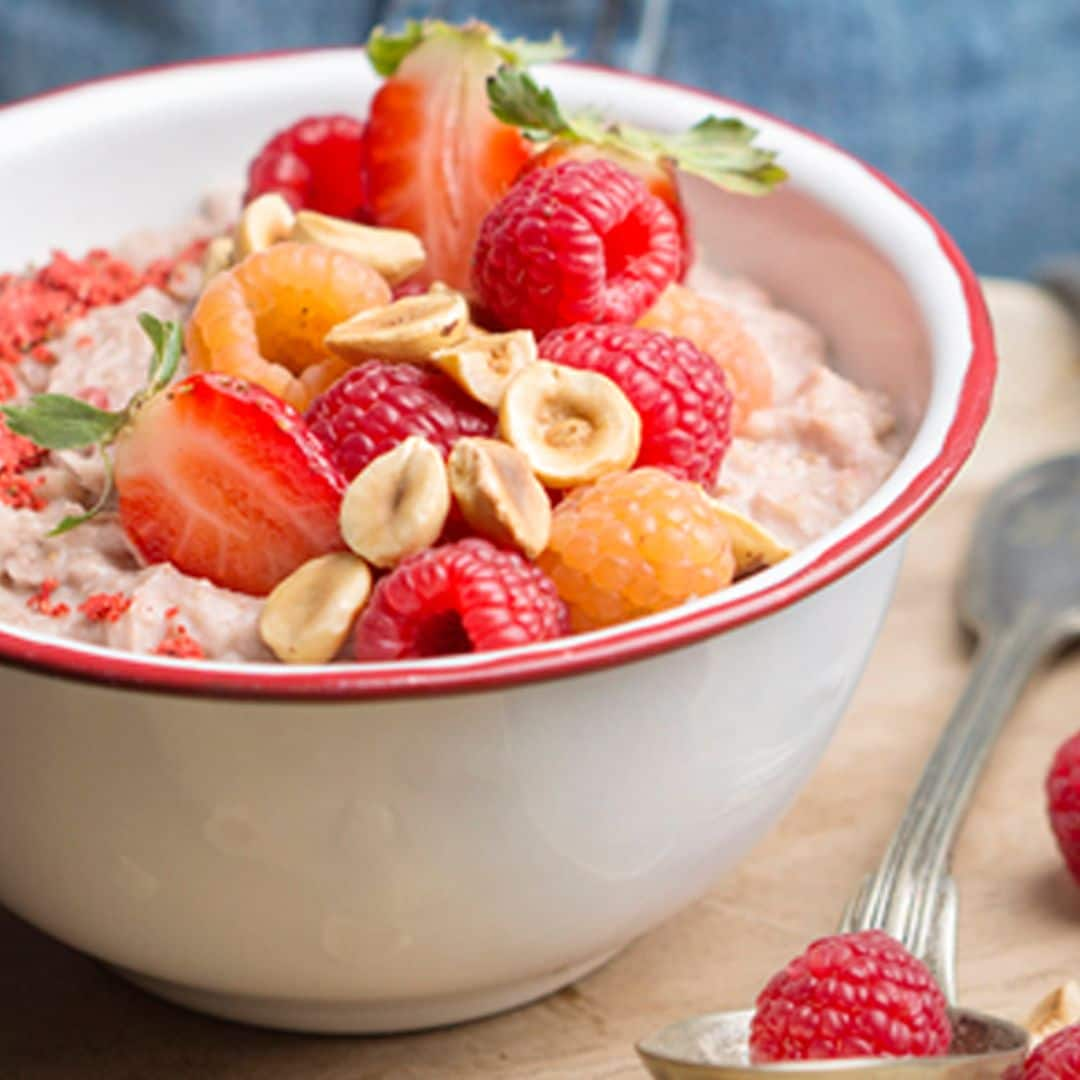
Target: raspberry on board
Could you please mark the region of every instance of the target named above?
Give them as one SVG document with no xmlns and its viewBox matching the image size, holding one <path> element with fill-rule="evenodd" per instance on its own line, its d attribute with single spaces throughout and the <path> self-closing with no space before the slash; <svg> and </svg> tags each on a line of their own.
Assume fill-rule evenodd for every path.
<svg viewBox="0 0 1080 1080">
<path fill-rule="evenodd" d="M 539 356 L 551 362 L 598 372 L 615 381 L 638 412 L 642 423 L 642 443 L 636 465 L 661 467 L 676 476 L 712 486 L 731 439 L 730 416 L 732 396 L 722 369 L 689 341 L 660 331 L 627 326 L 582 324 L 549 333 L 539 343 Z"/>
<path fill-rule="evenodd" d="M 1080 731 L 1063 743 L 1057 750 L 1046 779 L 1046 792 L 1049 818 L 1056 841 L 1066 864 L 1074 880 L 1080 885 Z"/>
<path fill-rule="evenodd" d="M 569 610 L 572 629 L 582 631 L 611 625 L 672 607 L 692 598 L 714 592 L 732 583 L 735 566 L 731 538 L 718 509 L 697 485 L 681 481 L 658 469 L 646 468 L 607 475 L 590 485 L 574 489 L 553 511 L 549 544 L 536 563 L 549 574 Z"/>
<path fill-rule="evenodd" d="M 472 281 L 484 308 L 506 327 L 531 329 L 538 334 L 576 323 L 634 323 L 678 275 L 683 255 L 678 221 L 667 205 L 648 190 L 642 181 L 608 159 L 586 161 L 572 160 L 526 173 L 489 212 L 481 225 L 473 258 Z"/>
<path fill-rule="evenodd" d="M 895 939 L 877 929 L 821 938 L 772 978 L 758 996 L 750 1036 L 751 1060 L 757 1063 L 797 1060 L 872 1057 L 940 1056 L 948 1052 L 953 1037 L 945 997 L 928 969 Z"/>
<path fill-rule="evenodd" d="M 432 548 L 402 563 L 379 582 L 355 627 L 355 655 L 362 660 L 386 660 L 438 656 L 511 647 L 557 638 L 567 630 L 566 610 L 551 581 L 533 564 L 515 552 L 500 549 L 485 540 L 472 538 Z"/>
<path fill-rule="evenodd" d="M 287 199 L 295 210 L 308 209 L 345 219 L 367 220 L 367 202 L 362 164 L 364 127 L 360 121 L 347 115 L 308 116 L 270 138 L 250 164 L 245 203 L 267 192 L 277 192 Z"/>
<path fill-rule="evenodd" d="M 463 436 L 492 436 L 496 420 L 494 414 L 465 395 L 449 377 L 432 368 L 399 362 L 393 363 L 371 360 L 358 365 L 312 403 L 306 417 L 310 430 L 319 439 L 346 479 L 350 480 L 370 462 L 411 435 L 421 436 L 448 454 L 454 443 Z"/>
<path fill-rule="evenodd" d="M 1040 1043 L 1031 1053 L 1025 1061 L 1021 1080 L 1063 1080 L 1080 1077 L 1080 1024 L 1075 1024 L 1060 1030 Z"/>
<path fill-rule="evenodd" d="M 679 284 L 673 284 L 664 291 L 658 300 L 638 322 L 639 326 L 662 331 L 687 339 L 722 366 L 732 392 L 732 427 L 735 432 L 743 431 L 747 418 L 756 410 L 770 406 L 773 395 L 772 374 L 767 359 L 752 336 L 745 330 L 738 315 L 706 296 Z"/>
<path fill-rule="evenodd" d="M 316 245 L 282 242 L 250 255 L 235 267 L 213 277 L 199 299 L 186 328 L 186 343 L 192 370 L 224 372 L 254 382 L 301 411 L 349 368 L 347 362 L 331 354 L 322 343 L 329 329 L 365 309 L 390 302 L 390 288 L 375 270 L 352 256 Z"/>
</svg>

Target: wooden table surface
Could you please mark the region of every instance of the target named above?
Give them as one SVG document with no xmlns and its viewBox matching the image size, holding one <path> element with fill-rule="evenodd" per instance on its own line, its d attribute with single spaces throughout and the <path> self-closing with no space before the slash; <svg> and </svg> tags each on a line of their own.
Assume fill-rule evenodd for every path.
<svg viewBox="0 0 1080 1080">
<path fill-rule="evenodd" d="M 635 1039 L 682 1015 L 749 1004 L 763 980 L 814 936 L 831 931 L 846 898 L 880 854 L 929 749 L 965 681 L 970 656 L 953 615 L 952 592 L 979 500 L 997 480 L 1025 462 L 1080 445 L 1080 335 L 1062 308 L 1032 286 L 994 280 L 986 286 L 998 336 L 1002 370 L 990 426 L 959 482 L 917 527 L 911 540 L 899 590 L 860 690 L 816 775 L 781 824 L 701 902 L 639 941 L 595 975 L 540 1003 L 484 1022 L 413 1036 L 372 1039 L 308 1038 L 264 1032 L 201 1018 L 153 1000 L 0 911 L 0 1076 L 7 1080 L 173 1080 L 235 1078 L 330 1080 L 493 1078 L 588 1080 L 644 1077 L 631 1048 Z M 1042 779 L 1054 747 L 1080 726 L 1080 663 L 1075 652 L 1038 675 L 1022 699 L 977 796 L 954 866 L 961 895 L 958 986 L 964 1003 L 1021 1019 L 1043 993 L 1080 970 L 1080 893 L 1062 869 L 1043 816 Z"/>
</svg>

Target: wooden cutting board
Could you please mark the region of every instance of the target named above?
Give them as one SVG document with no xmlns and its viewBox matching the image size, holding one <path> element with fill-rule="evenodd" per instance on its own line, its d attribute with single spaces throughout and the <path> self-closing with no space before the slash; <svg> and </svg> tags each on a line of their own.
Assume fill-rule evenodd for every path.
<svg viewBox="0 0 1080 1080">
<path fill-rule="evenodd" d="M 342 1080 L 476 1078 L 587 1080 L 644 1077 L 632 1049 L 634 1040 L 683 1015 L 749 1004 L 765 978 L 816 936 L 831 931 L 848 896 L 879 856 L 935 737 L 965 681 L 970 654 L 953 618 L 952 593 L 978 503 L 995 482 L 1026 462 L 1080 446 L 1080 333 L 1060 306 L 1033 286 L 993 280 L 986 288 L 998 336 L 1002 370 L 990 425 L 960 481 L 914 530 L 896 598 L 864 680 L 819 770 L 792 810 L 741 866 L 699 903 L 641 940 L 592 977 L 533 1006 L 488 1021 L 416 1036 L 349 1040 L 279 1035 L 208 1020 L 147 998 L 84 959 L 0 911 L 0 1076 L 7 1080 L 219 1080 Z M 1080 662 L 1075 651 L 1035 678 L 1013 718 L 979 791 L 954 867 L 961 894 L 959 986 L 964 1003 L 1021 1019 L 1044 993 L 1080 969 L 1080 893 L 1062 869 L 1043 816 L 1042 779 L 1057 743 L 1080 727 Z"/>
</svg>

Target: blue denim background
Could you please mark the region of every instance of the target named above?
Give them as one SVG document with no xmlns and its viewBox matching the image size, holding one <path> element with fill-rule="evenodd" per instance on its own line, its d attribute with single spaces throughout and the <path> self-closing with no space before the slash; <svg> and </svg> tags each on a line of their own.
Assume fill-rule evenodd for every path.
<svg viewBox="0 0 1080 1080">
<path fill-rule="evenodd" d="M 940 217 L 981 272 L 1025 274 L 1045 255 L 1080 247 L 1080 0 L 671 0 L 662 46 L 651 59 L 634 48 L 645 0 L 542 0 L 418 2 L 394 0 L 0 0 L 0 100 L 11 100 L 49 87 L 126 68 L 203 55 L 361 41 L 373 23 L 428 13 L 459 19 L 473 13 L 498 23 L 505 32 L 541 36 L 559 25 L 580 56 L 623 65 L 654 63 L 660 74 L 729 95 L 821 132 L 889 173 Z"/>
</svg>

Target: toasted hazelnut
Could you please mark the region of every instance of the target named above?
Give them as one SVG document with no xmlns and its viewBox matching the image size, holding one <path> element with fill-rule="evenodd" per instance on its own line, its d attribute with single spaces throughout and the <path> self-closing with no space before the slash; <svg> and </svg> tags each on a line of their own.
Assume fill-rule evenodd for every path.
<svg viewBox="0 0 1080 1080">
<path fill-rule="evenodd" d="M 296 215 L 290 234 L 292 240 L 332 248 L 352 256 L 372 267 L 393 286 L 409 277 L 423 266 L 427 256 L 422 243 L 414 234 L 404 230 L 373 227 L 307 210 L 301 210 Z"/>
<path fill-rule="evenodd" d="M 467 436 L 455 442 L 448 460 L 448 471 L 451 490 L 467 522 L 481 534 L 497 542 L 513 545 L 532 559 L 547 546 L 551 528 L 551 507 L 548 495 L 533 473 L 528 461 L 520 451 L 500 440 Z"/>
<path fill-rule="evenodd" d="M 1025 1025 L 1036 1044 L 1062 1029 L 1080 1021 L 1080 985 L 1071 980 L 1042 999 L 1032 1012 Z"/>
<path fill-rule="evenodd" d="M 446 468 L 441 451 L 421 437 L 410 436 L 397 446 L 370 462 L 350 483 L 343 498 L 340 514 L 341 535 L 352 550 L 378 567 L 387 567 L 432 545 L 442 531 L 450 508 L 450 494 Z"/>
<path fill-rule="evenodd" d="M 604 474 L 631 467 L 639 452 L 641 439 L 640 416 L 614 381 L 599 373 L 538 360 L 519 371 L 507 385 L 499 410 L 500 431 L 505 439 L 523 453 L 535 475 L 546 485 L 561 489 L 589 482 Z"/>
<path fill-rule="evenodd" d="M 272 245 L 289 237 L 294 219 L 292 208 L 284 197 L 274 191 L 259 196 L 244 207 L 234 232 L 235 260 L 239 261 L 251 253 L 264 250 Z"/>
<path fill-rule="evenodd" d="M 371 572 L 363 560 L 348 552 L 335 552 L 308 561 L 279 583 L 266 599 L 259 621 L 260 638 L 277 658 L 288 663 L 326 663 L 336 656 L 347 638 L 355 618 L 367 602 L 371 589 Z"/>
<path fill-rule="evenodd" d="M 766 528 L 733 508 L 715 499 L 710 500 L 720 513 L 731 537 L 735 561 L 735 578 L 739 579 L 759 570 L 776 564 L 792 554 L 792 549 L 785 545 Z"/>
<path fill-rule="evenodd" d="M 394 361 L 422 361 L 439 349 L 456 343 L 464 337 L 469 325 L 468 305 L 463 295 L 456 292 L 429 292 L 422 295 L 402 298 L 387 305 L 365 310 L 332 328 L 324 340 L 330 350 L 351 362 L 372 358 Z"/>
<path fill-rule="evenodd" d="M 205 250 L 202 265 L 204 286 L 214 277 L 231 266 L 234 260 L 235 250 L 235 243 L 232 236 L 216 236 L 210 241 Z"/>
<path fill-rule="evenodd" d="M 498 408 L 509 381 L 524 367 L 536 361 L 537 349 L 534 335 L 528 329 L 505 333 L 480 333 L 466 338 L 458 344 L 437 350 L 429 358 L 429 362 L 447 374 L 472 398 L 494 409 Z"/>
</svg>

